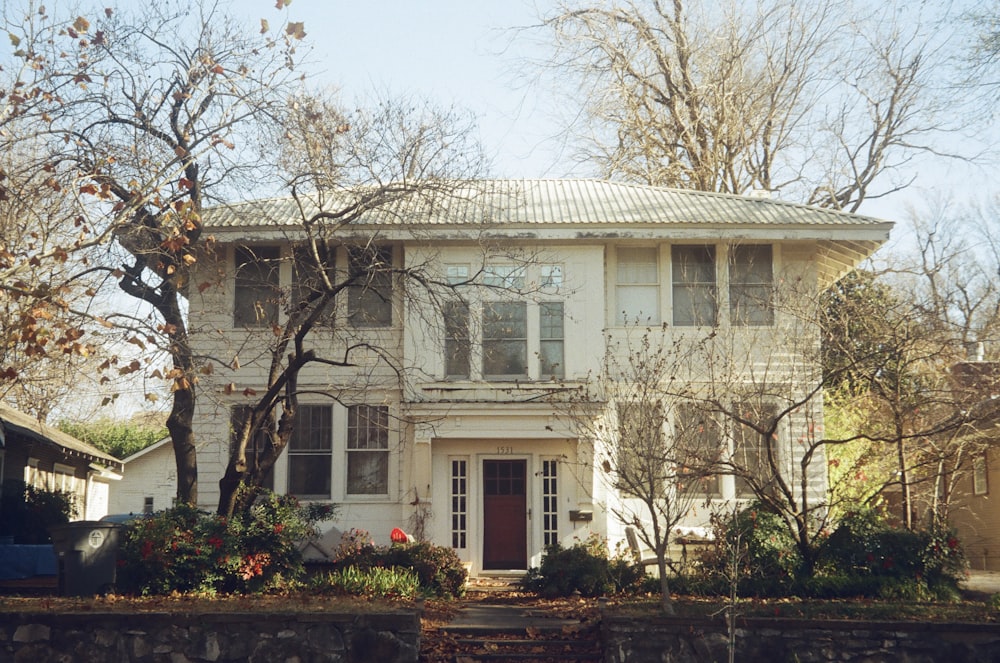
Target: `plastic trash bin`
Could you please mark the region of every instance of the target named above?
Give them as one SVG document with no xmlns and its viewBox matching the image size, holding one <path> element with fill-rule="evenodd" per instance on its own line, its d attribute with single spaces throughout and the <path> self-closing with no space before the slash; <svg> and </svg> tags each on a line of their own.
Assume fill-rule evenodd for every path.
<svg viewBox="0 0 1000 663">
<path fill-rule="evenodd" d="M 58 563 L 58 586 L 60 595 L 91 596 L 97 594 L 105 594 L 113 590 L 116 581 L 117 559 L 119 544 L 120 525 L 97 521 L 78 521 L 53 526 L 49 528 Z"/>
</svg>

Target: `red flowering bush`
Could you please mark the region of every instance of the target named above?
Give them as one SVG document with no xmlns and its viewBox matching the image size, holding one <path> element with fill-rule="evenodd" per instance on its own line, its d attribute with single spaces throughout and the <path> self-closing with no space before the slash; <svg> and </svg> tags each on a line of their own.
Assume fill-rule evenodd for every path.
<svg viewBox="0 0 1000 663">
<path fill-rule="evenodd" d="M 164 594 L 174 592 L 258 592 L 280 587 L 301 577 L 304 571 L 299 546 L 300 542 L 316 533 L 316 522 L 332 517 L 332 507 L 325 505 L 301 506 L 294 497 L 277 495 L 265 490 L 246 508 L 229 519 L 200 511 L 188 505 L 181 505 L 129 524 L 123 533 L 119 559 L 118 589 L 124 593 L 145 594 Z"/>
</svg>

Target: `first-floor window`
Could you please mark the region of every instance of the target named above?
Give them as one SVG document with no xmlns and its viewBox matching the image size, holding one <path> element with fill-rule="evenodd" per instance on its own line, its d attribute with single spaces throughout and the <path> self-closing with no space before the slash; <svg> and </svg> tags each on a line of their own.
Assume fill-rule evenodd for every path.
<svg viewBox="0 0 1000 663">
<path fill-rule="evenodd" d="M 525 302 L 488 302 L 483 304 L 483 374 L 487 377 L 518 377 L 527 375 L 527 308 Z"/>
<path fill-rule="evenodd" d="M 464 459 L 451 459 L 451 525 L 452 547 L 458 549 L 463 549 L 467 547 L 468 483 L 468 461 Z"/>
<path fill-rule="evenodd" d="M 347 493 L 353 495 L 388 495 L 389 446 L 389 415 L 387 406 L 355 405 L 348 408 L 347 460 Z"/>
<path fill-rule="evenodd" d="M 988 465 L 986 455 L 983 454 L 976 457 L 973 461 L 973 491 L 975 495 L 986 495 L 988 492 Z"/>
<path fill-rule="evenodd" d="M 304 499 L 331 499 L 332 432 L 332 410 L 329 406 L 307 405 L 299 405 L 297 421 L 289 443 L 288 452 L 288 493 Z"/>
<path fill-rule="evenodd" d="M 246 446 L 245 452 L 247 467 L 247 473 L 252 476 L 258 476 L 260 463 L 269 443 L 267 430 L 261 425 L 252 435 Z M 230 411 L 230 457 L 248 419 L 252 414 L 252 407 L 248 405 L 234 405 Z M 272 491 L 274 484 L 273 466 L 261 477 L 260 485 Z"/>
<path fill-rule="evenodd" d="M 558 461 L 554 459 L 542 460 L 542 470 L 543 528 L 543 542 L 546 547 L 559 543 L 558 530 L 558 507 L 557 474 Z"/>
<path fill-rule="evenodd" d="M 735 424 L 733 459 L 736 497 L 751 497 L 755 495 L 754 487 L 764 488 L 775 480 L 775 472 L 771 460 L 779 458 L 776 435 L 761 433 L 759 429 L 766 430 L 770 428 L 776 415 L 776 408 L 772 405 L 740 403 L 733 405 L 741 418 L 755 425 Z"/>
<path fill-rule="evenodd" d="M 721 477 L 719 473 L 719 463 L 721 459 L 722 439 L 721 427 L 711 414 L 692 403 L 681 403 L 676 408 L 674 426 L 674 461 L 678 467 L 678 481 L 682 490 L 711 497 L 721 495 Z"/>
</svg>

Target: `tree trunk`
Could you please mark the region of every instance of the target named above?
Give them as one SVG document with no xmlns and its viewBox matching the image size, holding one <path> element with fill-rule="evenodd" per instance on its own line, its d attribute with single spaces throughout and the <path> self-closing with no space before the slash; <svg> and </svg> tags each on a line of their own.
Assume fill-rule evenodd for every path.
<svg viewBox="0 0 1000 663">
<path fill-rule="evenodd" d="M 661 607 L 664 613 L 671 616 L 675 614 L 675 609 L 670 594 L 669 585 L 667 577 L 666 552 L 661 552 L 657 554 L 657 564 L 659 575 L 661 595 Z"/>
<path fill-rule="evenodd" d="M 174 368 L 180 370 L 181 376 L 174 379 L 172 396 L 173 404 L 166 425 L 172 441 L 177 472 L 177 503 L 198 504 L 198 470 L 193 421 L 196 399 L 194 388 L 194 361 L 184 320 L 178 304 L 176 290 L 165 282 L 163 296 L 156 308 L 163 317 L 165 328 L 169 329 L 169 350 Z"/>
<path fill-rule="evenodd" d="M 913 530 L 911 494 L 906 464 L 905 447 L 904 441 L 901 438 L 897 445 L 897 452 L 899 472 L 899 477 L 901 488 L 901 495 L 902 523 L 907 530 Z"/>
</svg>

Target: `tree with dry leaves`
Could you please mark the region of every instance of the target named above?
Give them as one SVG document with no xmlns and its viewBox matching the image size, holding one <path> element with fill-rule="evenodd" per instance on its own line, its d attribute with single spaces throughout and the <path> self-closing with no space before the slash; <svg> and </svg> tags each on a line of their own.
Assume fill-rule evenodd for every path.
<svg viewBox="0 0 1000 663">
<path fill-rule="evenodd" d="M 40 165 L 57 167 L 64 202 L 75 198 L 76 212 L 104 250 L 100 267 L 136 305 L 120 305 L 103 319 L 132 332 L 129 340 L 138 346 L 159 347 L 169 359 L 163 374 L 169 381 L 173 404 L 167 421 L 177 461 L 179 502 L 197 502 L 197 458 L 191 425 L 195 404 L 195 381 L 199 361 L 191 350 L 184 312 L 184 295 L 191 269 L 207 242 L 200 225 L 204 207 L 239 190 L 242 182 L 279 182 L 261 154 L 273 153 L 274 131 L 296 82 L 296 49 L 303 34 L 302 24 L 288 22 L 273 31 L 264 21 L 258 34 L 233 20 L 222 3 L 158 3 L 152 6 L 107 9 L 96 15 L 49 15 L 42 6 L 31 2 L 6 8 L 10 38 L 15 47 L 12 64 L 38 73 L 31 89 L 22 95 L 33 102 L 20 108 L 18 121 L 43 127 L 34 135 L 51 157 Z M 119 373 L 137 373 L 154 369 L 138 359 L 118 368 Z"/>
<path fill-rule="evenodd" d="M 581 110 L 576 126 L 580 161 L 596 164 L 603 176 L 657 185 L 738 194 L 764 190 L 814 205 L 856 211 L 864 200 L 904 188 L 910 180 L 899 169 L 921 152 L 936 152 L 935 141 L 957 127 L 954 98 L 935 83 L 947 62 L 940 48 L 947 27 L 913 11 L 902 17 L 893 6 L 856 8 L 842 3 L 800 3 L 787 0 L 712 3 L 695 0 L 630 0 L 563 5 L 542 20 L 554 43 L 554 58 L 541 66 L 552 69 L 562 82 L 571 81 L 570 108 Z"/>
</svg>

